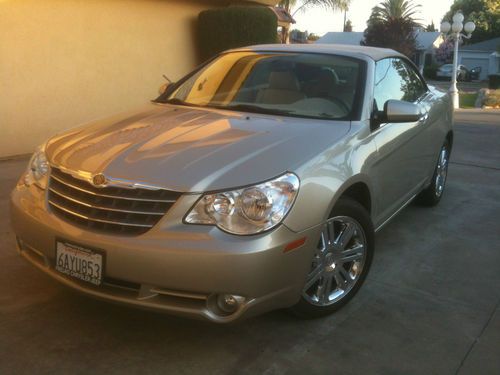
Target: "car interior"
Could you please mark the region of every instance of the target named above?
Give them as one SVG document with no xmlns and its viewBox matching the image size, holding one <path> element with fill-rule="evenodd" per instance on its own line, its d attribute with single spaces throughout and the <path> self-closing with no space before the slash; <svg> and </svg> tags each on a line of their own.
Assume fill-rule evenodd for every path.
<svg viewBox="0 0 500 375">
<path fill-rule="evenodd" d="M 240 93 L 234 98 L 234 102 L 242 102 L 268 106 L 278 105 L 282 108 L 290 107 L 296 110 L 311 112 L 318 112 L 329 117 L 343 117 L 350 113 L 352 109 L 356 90 L 358 71 L 353 66 L 335 67 L 302 63 L 276 64 L 271 63 L 266 67 L 261 66 L 250 73 L 240 89 Z"/>
</svg>

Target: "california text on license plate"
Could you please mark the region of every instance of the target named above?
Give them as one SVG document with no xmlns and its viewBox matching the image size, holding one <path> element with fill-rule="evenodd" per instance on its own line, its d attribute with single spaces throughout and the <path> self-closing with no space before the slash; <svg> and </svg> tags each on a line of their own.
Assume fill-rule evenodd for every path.
<svg viewBox="0 0 500 375">
<path fill-rule="evenodd" d="M 96 285 L 100 285 L 102 280 L 103 264 L 103 253 L 95 250 L 86 248 L 66 242 L 56 241 L 56 262 L 55 267 L 57 271 L 70 276 Z"/>
</svg>

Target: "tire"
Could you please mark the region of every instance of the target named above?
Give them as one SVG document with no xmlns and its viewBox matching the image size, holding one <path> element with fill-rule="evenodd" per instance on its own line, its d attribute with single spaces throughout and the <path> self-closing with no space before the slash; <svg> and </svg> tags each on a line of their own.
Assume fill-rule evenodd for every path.
<svg viewBox="0 0 500 375">
<path fill-rule="evenodd" d="M 431 207 L 437 205 L 440 201 L 444 192 L 447 176 L 449 160 L 451 149 L 449 142 L 445 141 L 441 149 L 432 178 L 430 185 L 417 196 L 416 202 L 421 205 Z"/>
<path fill-rule="evenodd" d="M 300 301 L 290 309 L 297 316 L 308 319 L 321 317 L 333 313 L 345 305 L 358 291 L 368 274 L 373 257 L 374 249 L 374 230 L 369 213 L 362 205 L 350 198 L 341 198 L 334 207 L 319 240 L 318 247 L 311 262 L 311 270 L 307 277 Z"/>
</svg>

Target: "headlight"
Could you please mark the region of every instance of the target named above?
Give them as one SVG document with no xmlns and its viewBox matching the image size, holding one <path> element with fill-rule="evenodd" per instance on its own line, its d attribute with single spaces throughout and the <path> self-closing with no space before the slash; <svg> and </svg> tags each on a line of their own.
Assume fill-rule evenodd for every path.
<svg viewBox="0 0 500 375">
<path fill-rule="evenodd" d="M 29 162 L 28 167 L 23 179 L 24 185 L 29 186 L 35 184 L 44 190 L 47 186 L 47 182 L 50 167 L 45 155 L 45 151 L 44 146 L 39 146 L 33 155 Z"/>
<path fill-rule="evenodd" d="M 287 173 L 277 178 L 251 187 L 217 193 L 204 195 L 194 206 L 185 218 L 185 222 L 191 224 L 204 224 L 215 225 L 228 233 L 243 235 L 255 234 L 273 228 L 281 222 L 289 211 L 293 204 L 299 188 L 299 179 L 294 173 Z"/>
</svg>

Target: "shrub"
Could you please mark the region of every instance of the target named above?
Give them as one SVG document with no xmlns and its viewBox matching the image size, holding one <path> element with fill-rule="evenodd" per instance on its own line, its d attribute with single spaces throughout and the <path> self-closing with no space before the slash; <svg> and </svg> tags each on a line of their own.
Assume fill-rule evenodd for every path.
<svg viewBox="0 0 500 375">
<path fill-rule="evenodd" d="M 428 79 L 436 79 L 437 77 L 438 64 L 432 64 L 432 65 L 428 65 L 424 67 L 423 72 L 424 77 Z"/>
<path fill-rule="evenodd" d="M 266 7 L 254 6 L 231 6 L 226 8 L 214 9 L 204 11 L 199 14 L 198 27 L 198 39 L 201 56 L 204 60 L 210 58 L 223 51 L 228 49 L 241 47 L 256 44 L 276 43 L 277 39 L 277 17 L 271 10 Z"/>
<path fill-rule="evenodd" d="M 493 108 L 500 108 L 500 89 L 496 89 L 498 90 L 489 90 L 486 94 L 484 99 L 483 106 Z"/>
</svg>

